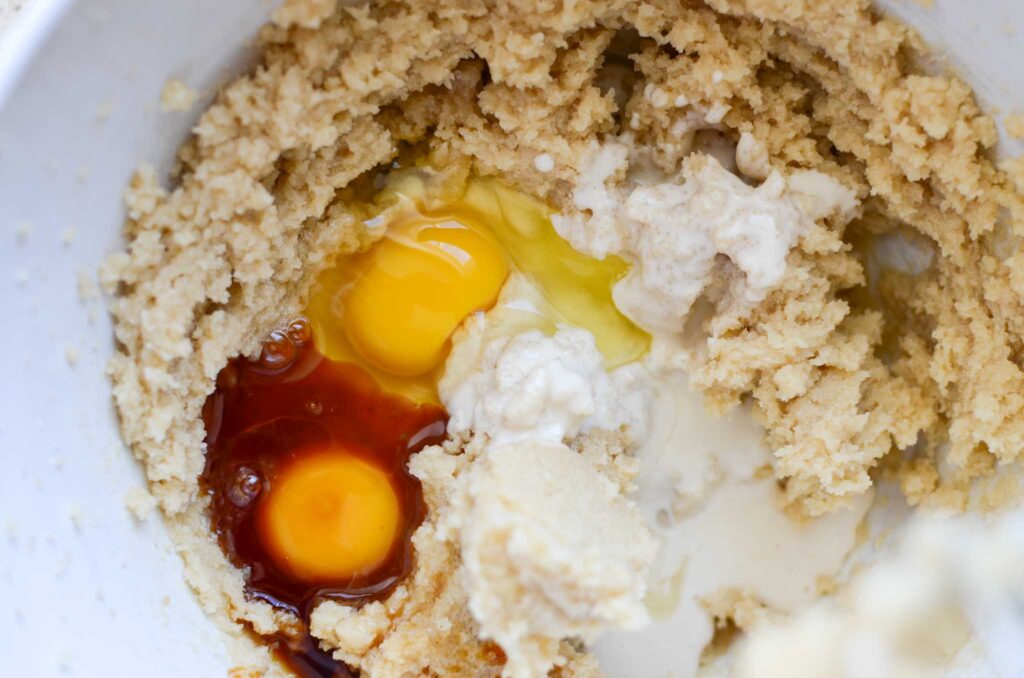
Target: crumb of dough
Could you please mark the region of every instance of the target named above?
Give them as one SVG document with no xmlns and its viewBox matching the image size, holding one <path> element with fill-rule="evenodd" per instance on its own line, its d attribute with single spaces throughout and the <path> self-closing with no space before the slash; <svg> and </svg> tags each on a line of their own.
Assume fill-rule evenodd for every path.
<svg viewBox="0 0 1024 678">
<path fill-rule="evenodd" d="M 1022 478 L 1020 472 L 1018 468 L 1013 472 L 1007 472 L 993 477 L 989 483 L 983 485 L 980 494 L 978 503 L 980 510 L 989 513 L 1003 512 L 1020 507 L 1024 502 L 1024 492 L 1022 492 Z"/>
<path fill-rule="evenodd" d="M 141 522 L 146 520 L 156 507 L 156 500 L 145 488 L 139 487 L 132 487 L 124 494 L 124 505 L 135 518 Z"/>
<path fill-rule="evenodd" d="M 74 242 L 77 236 L 77 228 L 74 226 L 69 226 L 63 230 L 60 237 L 62 246 L 66 248 L 71 246 Z"/>
<path fill-rule="evenodd" d="M 227 644 L 229 657 L 231 658 L 233 666 L 227 672 L 228 678 L 285 678 L 287 675 L 271 657 L 270 653 L 266 647 L 255 643 L 248 635 L 230 637 Z"/>
<path fill-rule="evenodd" d="M 986 157 L 998 133 L 965 84 L 953 78 L 918 73 L 910 57 L 920 46 L 914 33 L 860 1 L 709 0 L 703 4 L 610 0 L 544 4 L 515 0 L 486 9 L 466 0 L 387 1 L 343 8 L 331 0 L 287 0 L 260 34 L 261 56 L 252 71 L 224 87 L 180 150 L 170 183 L 142 166 L 125 190 L 127 249 L 110 257 L 102 271 L 119 349 L 109 365 L 123 437 L 140 460 L 202 607 L 238 642 L 241 667 L 265 670 L 270 659 L 242 630 L 270 633 L 295 627 L 295 617 L 245 597 L 243 575 L 227 561 L 211 533 L 197 479 L 203 467 L 202 406 L 229 357 L 256 354 L 262 336 L 300 309 L 316 274 L 337 256 L 367 248 L 378 235 L 365 229 L 352 180 L 396 158 L 400 147 L 418 145 L 436 166 L 471 166 L 564 209 L 593 142 L 628 130 L 662 171 L 675 171 L 699 130 L 711 124 L 734 143 L 745 133 L 764 146 L 769 167 L 819 171 L 857 192 L 866 213 L 849 224 L 826 218 L 806 232 L 787 258 L 786 273 L 760 304 L 707 318 L 704 347 L 691 377 L 718 410 L 752 396 L 776 454 L 775 470 L 795 511 L 814 514 L 833 510 L 869 488 L 873 469 L 893 450 L 928 449 L 955 472 L 939 479 L 932 495 L 960 505 L 970 483 L 1015 460 L 1024 446 L 1024 258 L 999 246 L 1024 234 L 1024 164 L 995 168 Z M 417 568 L 386 600 L 354 610 L 325 602 L 313 612 L 313 632 L 341 658 L 372 676 L 411 673 L 499 675 L 505 654 L 481 639 L 460 567 L 459 545 L 437 537 L 437 521 L 459 476 L 476 457 L 470 444 L 414 457 L 431 510 L 414 537 Z M 856 238 L 910 228 L 934 245 L 934 263 L 918 276 L 887 275 L 869 283 Z M 617 97 L 599 86 L 603 54 L 622 28 L 636 29 L 635 86 Z M 560 641 L 554 675 L 593 676 L 597 664 L 576 643 Z M 764 172 L 759 147 L 746 149 L 751 170 Z M 629 474 L 626 460 L 599 462 Z"/>
<path fill-rule="evenodd" d="M 29 236 L 34 231 L 34 226 L 30 221 L 22 220 L 15 225 L 15 236 L 19 244 L 22 244 L 26 242 Z"/>
<path fill-rule="evenodd" d="M 1007 134 L 1013 139 L 1024 139 L 1024 113 L 1013 113 L 1005 116 L 1004 120 L 1004 124 Z"/>
<path fill-rule="evenodd" d="M 179 112 L 188 111 L 194 104 L 197 97 L 196 93 L 182 81 L 176 78 L 172 78 L 167 80 L 162 90 L 160 99 L 161 107 L 164 112 Z"/>
<path fill-rule="evenodd" d="M 67 514 L 68 518 L 75 530 L 80 532 L 83 528 L 85 516 L 84 517 L 84 512 L 81 506 L 77 504 L 73 504 L 67 508 Z"/>
<path fill-rule="evenodd" d="M 1017 190 L 1024 193 L 1024 156 L 1005 160 L 1001 163 L 1000 167 L 1010 178 L 1014 183 Z"/>
<path fill-rule="evenodd" d="M 102 124 L 108 119 L 113 111 L 113 101 L 109 99 L 103 101 L 96 107 L 95 114 L 95 120 L 97 124 Z"/>
<path fill-rule="evenodd" d="M 618 486 L 620 494 L 627 496 L 637 488 L 634 481 L 640 471 L 640 462 L 630 451 L 632 437 L 629 432 L 620 429 L 614 431 L 595 429 L 573 439 L 571 447 L 578 453 L 595 469 Z"/>
<path fill-rule="evenodd" d="M 915 458 L 904 464 L 898 476 L 901 489 L 905 496 L 909 505 L 914 506 L 918 505 L 935 491 L 939 483 L 939 473 L 931 459 L 925 458 Z"/>
<path fill-rule="evenodd" d="M 336 10 L 336 2 L 332 0 L 286 0 L 272 15 L 274 23 L 285 28 L 293 26 L 311 29 L 317 28 L 321 22 L 331 16 Z"/>
<path fill-rule="evenodd" d="M 77 364 L 81 356 L 80 349 L 74 345 L 69 344 L 65 346 L 64 355 L 66 362 L 70 367 L 75 367 Z"/>
<path fill-rule="evenodd" d="M 81 269 L 76 270 L 76 292 L 80 303 L 86 304 L 99 298 L 99 289 L 96 280 L 92 271 Z"/>
</svg>

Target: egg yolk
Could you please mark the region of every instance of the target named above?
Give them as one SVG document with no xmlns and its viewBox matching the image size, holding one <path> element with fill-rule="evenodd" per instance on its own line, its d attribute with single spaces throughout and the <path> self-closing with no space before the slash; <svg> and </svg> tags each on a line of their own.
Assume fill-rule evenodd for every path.
<svg viewBox="0 0 1024 678">
<path fill-rule="evenodd" d="M 414 376 L 430 372 L 442 362 L 448 349 L 450 335 L 468 314 L 493 306 L 508 274 L 508 265 L 500 245 L 487 233 L 454 219 L 427 220 L 420 215 L 393 226 L 387 237 L 369 252 L 360 275 L 344 299 L 344 330 L 356 353 L 373 366 L 395 375 Z"/>
<path fill-rule="evenodd" d="M 374 200 L 368 227 L 386 223 L 387 235 L 366 253 L 345 257 L 318 277 L 305 312 L 312 324 L 317 349 L 332 360 L 360 364 L 385 391 L 405 396 L 416 403 L 441 404 L 435 388 L 450 346 L 450 335 L 470 312 L 492 309 L 510 270 L 515 269 L 539 296 L 536 313 L 494 311 L 492 321 L 504 315 L 510 326 L 553 332 L 558 323 L 574 324 L 593 333 L 608 370 L 637 360 L 648 351 L 651 338 L 618 311 L 612 298 L 612 287 L 629 269 L 628 263 L 612 255 L 600 261 L 578 252 L 557 234 L 551 220 L 552 210 L 547 205 L 492 178 L 472 177 L 447 184 L 422 166 L 391 172 Z"/>
<path fill-rule="evenodd" d="M 284 468 L 274 480 L 271 490 L 260 507 L 257 519 L 264 547 L 278 565 L 297 579 L 307 582 L 340 581 L 370 573 L 385 561 L 399 532 L 401 517 L 399 500 L 386 472 L 340 448 L 332 448 L 300 456 Z"/>
</svg>

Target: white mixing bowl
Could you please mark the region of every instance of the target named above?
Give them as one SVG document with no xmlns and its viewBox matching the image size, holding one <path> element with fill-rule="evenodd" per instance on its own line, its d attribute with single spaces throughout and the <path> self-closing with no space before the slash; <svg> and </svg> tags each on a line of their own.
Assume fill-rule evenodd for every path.
<svg viewBox="0 0 1024 678">
<path fill-rule="evenodd" d="M 100 260 L 120 246 L 122 188 L 138 163 L 147 161 L 166 173 L 175 150 L 217 87 L 246 62 L 246 47 L 270 9 L 262 0 L 33 0 L 0 42 L 0 285 L 6 329 L 0 333 L 0 374 L 6 375 L 0 423 L 0 577 L 0 676 L 224 676 L 229 661 L 218 632 L 198 607 L 183 580 L 180 564 L 158 519 L 139 524 L 124 508 L 124 494 L 141 483 L 141 472 L 120 443 L 104 368 L 112 349 L 111 328 L 101 300 L 79 295 L 79 278 L 93 280 Z M 1024 111 L 1024 44 L 1015 29 L 1024 30 L 1024 3 L 1001 0 L 938 0 L 931 10 L 908 0 L 889 0 L 886 8 L 917 27 L 973 85 L 991 111 Z M 196 107 L 186 113 L 160 113 L 159 92 L 172 75 L 203 94 Z M 1004 152 L 1024 153 L 1024 147 L 1003 146 Z"/>
</svg>

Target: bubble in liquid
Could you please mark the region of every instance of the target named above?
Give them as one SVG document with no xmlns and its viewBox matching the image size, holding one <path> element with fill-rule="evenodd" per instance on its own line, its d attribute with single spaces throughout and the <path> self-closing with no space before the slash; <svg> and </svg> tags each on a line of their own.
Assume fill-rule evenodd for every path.
<svg viewBox="0 0 1024 678">
<path fill-rule="evenodd" d="M 271 369 L 280 369 L 285 367 L 293 361 L 297 354 L 297 348 L 286 333 L 276 329 L 269 336 L 263 345 L 259 361 L 263 367 Z"/>
<path fill-rule="evenodd" d="M 258 473 L 249 467 L 241 466 L 237 471 L 233 480 L 227 489 L 228 498 L 232 504 L 239 508 L 246 508 L 257 498 L 262 488 L 262 479 Z"/>
<path fill-rule="evenodd" d="M 313 415 L 320 415 L 323 411 L 323 405 L 319 401 L 311 400 L 306 403 L 305 408 L 307 412 Z"/>
<path fill-rule="evenodd" d="M 303 346 L 309 343 L 312 339 L 312 329 L 308 320 L 302 316 L 292 321 L 289 325 L 287 330 L 287 334 L 290 340 L 297 346 Z"/>
</svg>

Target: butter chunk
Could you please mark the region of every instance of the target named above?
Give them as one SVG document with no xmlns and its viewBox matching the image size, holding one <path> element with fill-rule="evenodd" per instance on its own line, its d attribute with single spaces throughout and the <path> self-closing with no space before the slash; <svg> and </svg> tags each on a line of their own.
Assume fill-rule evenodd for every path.
<svg viewBox="0 0 1024 678">
<path fill-rule="evenodd" d="M 656 543 L 633 505 L 620 494 L 617 486 L 571 449 L 559 443 L 523 442 L 490 446 L 461 479 L 445 526 L 459 537 L 470 610 L 481 627 L 481 635 L 495 640 L 508 656 L 503 675 L 512 678 L 543 675 L 559 660 L 559 640 L 572 636 L 589 642 L 608 629 L 637 629 L 649 621 L 643 602 L 646 589 L 646 573 L 656 551 Z"/>
</svg>

